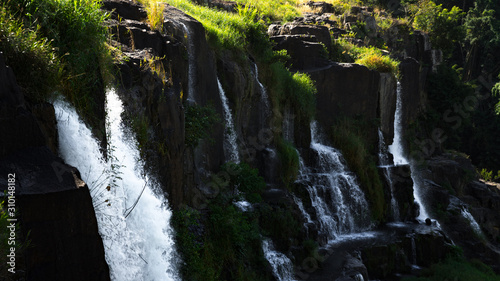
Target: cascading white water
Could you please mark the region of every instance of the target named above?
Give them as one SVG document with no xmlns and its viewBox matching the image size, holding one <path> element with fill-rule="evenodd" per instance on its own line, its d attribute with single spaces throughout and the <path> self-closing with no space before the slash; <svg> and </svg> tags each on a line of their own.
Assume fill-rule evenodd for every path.
<svg viewBox="0 0 500 281">
<path fill-rule="evenodd" d="M 226 158 L 228 158 L 230 162 L 239 163 L 240 160 L 237 142 L 237 138 L 231 111 L 229 107 L 228 101 L 219 79 L 217 79 L 221 101 L 223 106 L 224 116 L 226 128 L 225 131 L 225 138 L 224 149 L 226 153 Z"/>
<path fill-rule="evenodd" d="M 394 136 L 393 143 L 388 147 L 389 151 L 393 156 L 393 160 L 395 165 L 404 165 L 409 164 L 404 154 L 402 135 L 403 128 L 402 127 L 402 119 L 403 115 L 402 106 L 402 89 L 401 84 L 398 80 L 397 85 L 397 95 L 396 108 L 394 122 Z"/>
<path fill-rule="evenodd" d="M 88 185 L 91 192 L 100 234 L 104 243 L 106 260 L 110 268 L 111 279 L 116 281 L 129 280 L 142 280 L 146 281 L 167 280 L 179 280 L 176 268 L 177 257 L 174 245 L 172 229 L 170 225 L 171 212 L 163 195 L 155 193 L 153 186 L 146 175 L 140 176 L 141 165 L 137 161 L 139 156 L 135 140 L 132 136 L 125 134 L 121 120 L 122 104 L 115 92 L 111 89 L 107 94 L 107 111 L 108 115 L 107 126 L 109 137 L 108 161 L 104 160 L 100 151 L 98 143 L 92 136 L 91 132 L 79 118 L 75 110 L 65 102 L 57 100 L 54 104 L 58 126 L 60 153 L 62 158 L 69 164 L 78 168 L 81 173 L 83 179 Z"/>
<path fill-rule="evenodd" d="M 263 103 L 265 106 L 265 111 L 268 112 L 269 112 L 271 107 L 270 108 L 269 99 L 266 89 L 260 81 L 258 77 L 258 68 L 256 63 L 254 63 L 254 73 L 255 77 L 260 89 L 261 95 L 261 99 Z"/>
<path fill-rule="evenodd" d="M 275 251 L 272 242 L 268 239 L 263 239 L 262 244 L 262 248 L 265 256 L 271 265 L 273 271 L 273 275 L 277 278 L 278 281 L 291 281 L 295 280 L 293 274 L 293 265 L 290 259 L 285 255 L 279 252 Z"/>
<path fill-rule="evenodd" d="M 195 49 L 194 42 L 191 37 L 192 37 L 191 32 L 189 29 L 184 23 L 180 22 L 180 24 L 186 34 L 186 38 L 188 57 L 188 93 L 187 100 L 190 102 L 195 102 L 195 98 L 194 91 L 196 75 L 195 74 L 196 61 L 195 54 Z"/>
<path fill-rule="evenodd" d="M 480 236 L 483 236 L 483 233 L 479 225 L 470 212 L 465 208 L 463 208 L 461 212 L 462 215 L 470 224 L 475 233 Z"/>
<path fill-rule="evenodd" d="M 403 145 L 402 132 L 403 128 L 402 127 L 402 108 L 403 104 L 402 99 L 402 88 L 400 83 L 398 80 L 397 85 L 397 96 L 396 109 L 394 121 L 394 136 L 393 143 L 389 147 L 389 151 L 393 156 L 394 165 L 405 165 L 409 164 L 411 172 L 411 177 L 413 181 L 413 193 L 415 201 L 419 204 L 419 215 L 417 219 L 422 221 L 430 217 L 423 202 L 423 197 L 421 193 L 421 188 L 424 184 L 419 172 L 417 165 L 414 161 L 409 161 L 406 157 Z"/>
<path fill-rule="evenodd" d="M 311 122 L 311 149 L 316 153 L 317 161 L 313 167 L 307 167 L 300 156 L 300 173 L 297 182 L 303 184 L 306 188 L 310 196 L 312 205 L 316 211 L 317 219 L 320 224 L 320 231 L 328 236 L 328 240 L 333 240 L 339 235 L 365 230 L 371 227 L 370 217 L 368 204 L 363 193 L 359 187 L 353 174 L 346 169 L 341 153 L 337 150 L 321 143 L 321 136 L 318 130 L 316 122 Z"/>
<path fill-rule="evenodd" d="M 391 209 L 392 217 L 394 221 L 400 221 L 399 207 L 397 201 L 395 197 L 394 185 L 392 180 L 392 176 L 390 168 L 393 166 L 390 161 L 386 145 L 384 139 L 382 131 L 379 128 L 378 132 L 379 140 L 379 166 L 383 169 L 385 177 L 389 185 L 391 194 Z"/>
<path fill-rule="evenodd" d="M 302 216 L 305 218 L 306 222 L 306 224 L 309 223 L 313 223 L 313 222 L 310 216 L 306 211 L 303 205 L 303 203 L 301 199 L 297 197 L 293 194 L 292 193 L 292 197 L 295 203 L 298 207 L 301 212 Z"/>
<path fill-rule="evenodd" d="M 411 240 L 412 254 L 412 263 L 414 266 L 417 265 L 417 257 L 416 246 L 415 237 L 413 236 L 411 236 Z"/>
</svg>

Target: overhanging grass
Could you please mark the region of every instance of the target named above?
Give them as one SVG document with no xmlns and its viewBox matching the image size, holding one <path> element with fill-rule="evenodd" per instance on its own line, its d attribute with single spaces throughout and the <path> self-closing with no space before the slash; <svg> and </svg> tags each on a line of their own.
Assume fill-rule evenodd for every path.
<svg viewBox="0 0 500 281">
<path fill-rule="evenodd" d="M 200 6 L 192 3 L 186 0 L 167 0 L 167 3 L 182 10 L 202 23 L 206 30 L 207 34 L 207 38 L 213 47 L 218 48 L 243 51 L 248 47 L 249 43 L 248 39 L 254 29 L 257 29 L 262 32 L 264 27 L 261 24 L 254 21 L 256 14 L 255 10 L 248 9 L 245 11 L 241 10 L 239 14 L 232 13 L 211 9 L 205 6 Z"/>
<path fill-rule="evenodd" d="M 24 28 L 23 24 L 12 17 L 4 7 L 0 7 L 0 48 L 3 53 L 7 65 L 13 69 L 18 84 L 22 87 L 26 98 L 35 102 L 47 100 L 51 93 L 56 89 L 60 79 L 60 71 L 62 71 L 62 65 L 58 56 L 56 56 L 54 48 L 49 40 L 40 36 L 37 31 Z"/>
<path fill-rule="evenodd" d="M 103 94 L 102 63 L 108 59 L 108 52 L 105 46 L 107 31 L 103 23 L 107 15 L 100 8 L 100 0 L 16 0 L 0 0 L 0 2 L 10 13 L 24 22 L 24 28 L 36 30 L 40 36 L 48 39 L 64 65 L 58 87 L 61 91 L 91 125 L 101 123 L 99 115 L 102 115 L 104 98 Z"/>
<path fill-rule="evenodd" d="M 336 49 L 332 59 L 342 62 L 352 62 L 366 66 L 370 69 L 375 70 L 381 72 L 388 72 L 392 73 L 397 76 L 398 74 L 398 70 L 399 62 L 391 58 L 387 55 L 383 53 L 380 49 L 373 47 L 359 47 L 351 43 L 344 39 L 334 40 L 334 45 Z"/>
</svg>

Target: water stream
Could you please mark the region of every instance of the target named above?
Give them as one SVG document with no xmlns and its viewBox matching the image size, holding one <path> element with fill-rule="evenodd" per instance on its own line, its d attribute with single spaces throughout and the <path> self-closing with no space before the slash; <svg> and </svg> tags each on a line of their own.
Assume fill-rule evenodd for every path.
<svg viewBox="0 0 500 281">
<path fill-rule="evenodd" d="M 310 166 L 306 165 L 300 156 L 300 163 L 299 174 L 297 182 L 305 186 L 308 192 L 319 223 L 319 229 L 322 234 L 326 235 L 329 241 L 333 241 L 340 235 L 353 233 L 366 230 L 371 227 L 370 214 L 368 204 L 364 195 L 356 181 L 354 174 L 347 170 L 342 155 L 339 151 L 332 147 L 325 145 L 323 139 L 316 122 L 311 122 L 311 144 L 310 148 L 315 155 L 315 162 Z"/>
<path fill-rule="evenodd" d="M 223 88 L 218 78 L 217 81 L 221 100 L 223 107 L 224 123 L 226 127 L 224 137 L 225 135 L 224 148 L 226 154 L 226 158 L 230 161 L 236 163 L 240 162 L 239 152 L 237 142 L 237 137 L 233 120 L 231 111 L 229 106 L 228 101 Z"/>
<path fill-rule="evenodd" d="M 399 81 L 397 84 L 397 99 L 395 116 L 394 121 L 394 136 L 393 143 L 389 146 L 389 150 L 393 156 L 394 165 L 405 165 L 409 164 L 411 172 L 411 177 L 413 181 L 413 193 L 415 201 L 419 204 L 419 216 L 416 218 L 421 221 L 422 221 L 430 217 L 427 212 L 423 197 L 422 190 L 421 190 L 424 185 L 423 179 L 421 178 L 418 165 L 412 161 L 408 161 L 406 154 L 404 150 L 403 141 L 402 115 L 403 115 L 402 109 L 403 105 L 402 98 L 402 87 Z"/>
<path fill-rule="evenodd" d="M 392 178 L 391 168 L 394 167 L 390 161 L 387 149 L 382 132 L 379 128 L 378 132 L 379 140 L 379 167 L 383 169 L 384 173 L 384 177 L 385 177 L 390 188 L 391 198 L 391 213 L 393 221 L 400 221 L 399 207 L 395 195 L 394 184 Z"/>
<path fill-rule="evenodd" d="M 168 208 L 168 202 L 161 193 L 157 193 L 153 183 L 142 170 L 136 143 L 132 134 L 127 134 L 121 120 L 122 104 L 114 90 L 108 90 L 107 95 L 107 130 L 109 138 L 108 160 L 103 159 L 98 143 L 92 136 L 91 132 L 81 120 L 75 110 L 65 102 L 57 100 L 54 104 L 59 135 L 60 153 L 65 162 L 78 168 L 84 181 L 88 184 L 96 213 L 99 231 L 105 248 L 105 257 L 110 269 L 111 280 L 121 281 L 126 280 L 179 280 L 176 268 L 177 257 L 174 246 L 173 231 L 170 225 L 171 212 Z"/>
<path fill-rule="evenodd" d="M 192 35 L 190 30 L 184 23 L 180 22 L 179 22 L 183 29 L 186 35 L 186 41 L 188 56 L 188 94 L 187 98 L 188 102 L 195 102 L 194 89 L 195 85 L 196 73 L 195 75 L 196 64 L 195 49 L 194 42 L 192 39 Z"/>
<path fill-rule="evenodd" d="M 291 281 L 295 280 L 293 274 L 293 265 L 290 259 L 285 255 L 279 252 L 275 251 L 271 239 L 263 239 L 262 244 L 262 248 L 265 256 L 271 265 L 272 269 L 274 275 L 278 281 Z"/>
</svg>

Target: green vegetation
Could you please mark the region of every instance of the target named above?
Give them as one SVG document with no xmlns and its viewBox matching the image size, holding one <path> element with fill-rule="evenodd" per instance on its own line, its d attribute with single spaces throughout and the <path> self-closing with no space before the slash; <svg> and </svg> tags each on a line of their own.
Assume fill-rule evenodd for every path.
<svg viewBox="0 0 500 281">
<path fill-rule="evenodd" d="M 238 14 L 231 13 L 224 11 L 214 10 L 204 6 L 200 6 L 186 0 L 167 0 L 168 3 L 182 10 L 196 19 L 201 22 L 206 30 L 208 40 L 212 47 L 219 50 L 224 49 L 236 51 L 243 51 L 247 49 L 255 36 L 262 36 L 265 31 L 263 23 L 258 21 L 258 11 L 249 6 L 243 7 L 239 7 Z"/>
<path fill-rule="evenodd" d="M 269 22 L 278 20 L 285 21 L 290 21 L 301 14 L 297 10 L 297 0 L 234 0 L 243 6 L 251 7 L 256 9 L 261 17 L 266 19 Z"/>
<path fill-rule="evenodd" d="M 186 280 L 269 280 L 268 272 L 261 270 L 267 265 L 261 249 L 261 240 L 257 214 L 253 212 L 247 212 L 243 213 L 234 206 L 233 202 L 239 200 L 239 196 L 234 192 L 236 188 L 243 193 L 245 198 L 256 201 L 260 201 L 260 193 L 265 185 L 263 179 L 257 175 L 257 170 L 251 168 L 246 164 L 235 164 L 229 163 L 222 167 L 230 177 L 227 185 L 222 185 L 217 196 L 209 202 L 207 211 L 203 213 L 187 208 L 175 211 L 173 218 L 173 223 L 176 230 L 176 241 L 184 261 L 181 267 L 181 272 Z M 224 179 L 216 178 L 214 182 L 219 182 Z"/>
<path fill-rule="evenodd" d="M 186 145 L 192 147 L 196 147 L 200 139 L 207 139 L 210 137 L 212 128 L 221 121 L 215 110 L 213 106 L 200 106 L 195 104 L 193 105 L 189 105 L 185 107 L 185 141 Z"/>
<path fill-rule="evenodd" d="M 500 276 L 495 274 L 492 269 L 477 260 L 468 261 L 462 257 L 449 257 L 444 261 L 434 265 L 429 269 L 424 270 L 423 277 L 412 277 L 402 279 L 405 281 L 440 281 L 445 280 L 468 281 L 484 280 L 485 281 L 496 281 L 500 280 Z"/>
<path fill-rule="evenodd" d="M 446 56 L 451 56 L 454 47 L 461 42 L 462 42 L 465 36 L 465 31 L 464 26 L 461 25 L 462 19 L 465 14 L 459 7 L 453 6 L 451 10 L 444 8 L 440 5 L 435 4 L 432 0 L 426 0 L 422 1 L 419 1 L 418 5 L 413 7 L 416 11 L 413 24 L 415 28 L 425 31 L 429 33 L 431 42 L 434 48 L 442 49 Z"/>
<path fill-rule="evenodd" d="M 280 138 L 276 141 L 277 145 L 277 150 L 281 165 L 281 178 L 286 187 L 287 187 L 289 190 L 297 178 L 299 170 L 299 156 L 295 147 L 289 142 Z"/>
<path fill-rule="evenodd" d="M 107 49 L 105 45 L 107 32 L 103 22 L 106 17 L 105 13 L 100 10 L 100 2 L 96 0 L 65 1 L 61 0 L 0 0 L 2 5 L 10 15 L 23 23 L 22 29 L 29 30 L 36 30 L 38 46 L 33 43 L 33 48 L 46 51 L 38 53 L 43 60 L 43 65 L 50 66 L 46 75 L 53 77 L 47 82 L 54 83 L 54 71 L 58 71 L 58 83 L 53 84 L 60 92 L 64 94 L 90 124 L 94 125 L 102 122 L 103 110 L 102 104 L 104 84 L 101 74 L 106 70 L 105 61 L 109 60 Z M 35 84 L 41 86 L 43 91 L 52 90 L 46 83 Z M 49 46 L 48 41 L 59 63 L 54 60 L 54 55 L 48 52 Z M 15 74 L 22 76 L 25 69 Z M 31 84 L 26 84 L 28 88 L 32 88 Z M 18 27 L 18 34 L 22 33 Z M 21 36 L 18 42 L 23 41 Z M 28 30 L 23 32 L 29 34 Z"/>
<path fill-rule="evenodd" d="M 381 72 L 389 72 L 398 75 L 398 70 L 399 62 L 391 58 L 387 54 L 383 54 L 382 50 L 375 47 L 359 47 L 348 41 L 343 39 L 339 39 L 334 41 L 334 45 L 336 49 L 335 53 L 332 54 L 332 59 L 336 61 L 345 62 L 352 62 L 366 66 L 370 69 L 375 70 Z"/>
<path fill-rule="evenodd" d="M 258 175 L 258 169 L 252 169 L 248 164 L 244 163 L 237 164 L 233 163 L 227 163 L 222 166 L 222 171 L 228 172 L 226 173 L 230 175 L 229 181 L 229 185 L 236 189 L 243 194 L 244 199 L 252 203 L 257 203 L 263 201 L 260 195 L 265 188 L 266 184 L 263 178 Z"/>
<path fill-rule="evenodd" d="M 57 86 L 60 80 L 60 71 L 62 71 L 62 64 L 57 56 L 51 43 L 47 38 L 43 38 L 39 33 L 39 29 L 33 30 L 24 28 L 23 24 L 11 16 L 3 6 L 0 9 L 0 46 L 7 64 L 12 68 L 16 76 L 17 83 L 22 86 L 27 99 L 38 102 L 47 100 L 52 92 L 57 89 Z"/>
<path fill-rule="evenodd" d="M 364 190 L 371 207 L 373 219 L 377 221 L 384 221 L 386 210 L 387 205 L 384 196 L 384 189 L 377 167 L 374 150 L 367 144 L 376 142 L 370 141 L 369 132 L 371 129 L 373 132 L 374 125 L 362 120 L 343 118 L 339 118 L 334 125 L 330 134 L 335 147 L 341 150 L 344 157 L 349 167 L 358 177 L 361 186 Z"/>
<path fill-rule="evenodd" d="M 316 107 L 315 95 L 317 91 L 313 82 L 308 75 L 300 73 L 293 74 L 286 68 L 281 60 L 284 54 L 280 52 L 276 52 L 265 60 L 271 64 L 263 64 L 260 68 L 263 77 L 262 81 L 267 87 L 275 112 L 284 110 L 284 105 L 288 105 L 292 107 L 294 113 L 297 114 L 297 121 L 303 124 L 308 124 L 314 118 Z"/>
</svg>

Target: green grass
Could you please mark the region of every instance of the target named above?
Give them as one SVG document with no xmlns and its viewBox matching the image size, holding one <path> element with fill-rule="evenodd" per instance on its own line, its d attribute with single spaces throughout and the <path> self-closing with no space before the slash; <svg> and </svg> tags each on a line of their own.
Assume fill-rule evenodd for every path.
<svg viewBox="0 0 500 281">
<path fill-rule="evenodd" d="M 297 8 L 298 0 L 235 0 L 238 4 L 245 6 L 245 5 L 250 6 L 256 9 L 261 17 L 265 18 L 269 21 L 292 21 L 296 17 L 301 16 L 300 12 Z"/>
<path fill-rule="evenodd" d="M 260 23 L 256 22 L 257 18 L 257 11 L 251 8 L 241 9 L 238 14 L 215 10 L 204 6 L 200 6 L 186 0 L 167 0 L 167 3 L 176 7 L 182 10 L 196 19 L 201 22 L 206 30 L 208 40 L 212 47 L 219 49 L 226 49 L 238 51 L 243 51 L 247 48 L 254 33 L 257 32 L 261 33 L 265 31 L 264 26 Z"/>
<path fill-rule="evenodd" d="M 359 64 L 364 65 L 370 69 L 375 70 L 381 72 L 387 72 L 392 73 L 397 76 L 398 74 L 398 70 L 399 62 L 391 58 L 387 55 L 383 54 L 382 50 L 374 47 L 359 47 L 351 43 L 344 39 L 334 40 L 334 44 L 336 51 L 333 55 L 331 59 L 342 62 L 353 62 Z"/>
<path fill-rule="evenodd" d="M 200 139 L 207 139 L 211 136 L 211 131 L 214 125 L 220 122 L 220 119 L 215 110 L 213 106 L 209 105 L 204 107 L 197 105 L 190 105 L 185 107 L 185 142 L 187 146 L 196 147 Z"/>
<path fill-rule="evenodd" d="M 366 133 L 374 125 L 362 120 L 358 120 L 346 118 L 339 118 L 334 125 L 331 135 L 334 146 L 342 151 L 342 153 L 349 167 L 358 177 L 361 186 L 364 190 L 371 207 L 372 215 L 373 219 L 377 221 L 383 221 L 386 213 L 387 203 L 385 202 L 383 186 L 377 167 L 375 158 L 373 155 L 373 149 L 368 144 L 373 142 L 369 141 L 369 137 Z"/>
<path fill-rule="evenodd" d="M 281 165 L 281 177 L 282 181 L 289 190 L 297 178 L 299 170 L 299 156 L 293 144 L 280 138 L 277 141 L 277 150 Z"/>
<path fill-rule="evenodd" d="M 233 201 L 240 200 L 240 196 L 234 193 L 236 186 L 245 198 L 254 202 L 260 201 L 260 194 L 265 186 L 265 182 L 257 173 L 257 169 L 251 169 L 246 163 L 238 164 L 228 163 L 221 168 L 229 175 L 228 184 L 220 187 L 218 195 L 208 203 L 208 209 L 202 212 L 187 208 L 174 211 L 173 218 L 173 223 L 176 230 L 176 241 L 184 262 L 180 269 L 185 280 L 239 280 L 243 281 L 264 280 L 269 280 L 271 277 L 269 272 L 265 270 L 266 262 L 261 249 L 261 239 L 257 213 L 243 213 L 234 206 Z M 214 178 L 214 182 L 225 179 Z"/>
<path fill-rule="evenodd" d="M 106 70 L 105 62 L 110 60 L 108 51 L 105 45 L 107 32 L 103 22 L 107 16 L 100 8 L 100 0 L 77 0 L 73 1 L 65 0 L 0 0 L 2 5 L 16 18 L 23 21 L 23 28 L 35 30 L 40 37 L 51 42 L 57 57 L 63 65 L 62 73 L 57 84 L 58 88 L 68 99 L 91 125 L 103 123 L 98 116 L 102 115 L 103 108 L 101 102 L 105 101 L 103 96 L 104 82 L 101 74 Z"/>
<path fill-rule="evenodd" d="M 59 57 L 57 56 L 54 48 L 49 40 L 41 36 L 38 28 L 34 30 L 25 28 L 21 22 L 17 20 L 2 6 L 0 9 L 0 48 L 6 61 L 6 64 L 12 68 L 18 83 L 22 88 L 26 98 L 34 102 L 46 101 L 50 96 L 52 92 L 56 90 L 61 77 L 60 73 L 63 67 Z"/>
<path fill-rule="evenodd" d="M 495 274 L 492 269 L 477 260 L 468 261 L 461 257 L 455 257 L 453 258 L 449 258 L 442 262 L 434 265 L 429 269 L 425 270 L 422 277 L 418 277 L 404 278 L 403 281 L 440 281 L 444 280 L 463 281 L 474 281 L 478 280 L 485 281 L 500 281 L 500 276 Z"/>
</svg>

